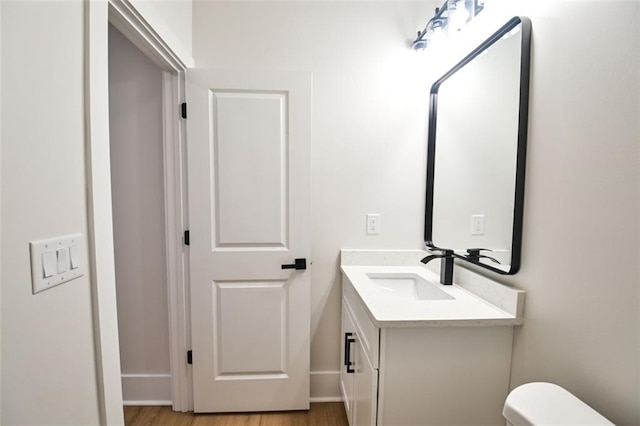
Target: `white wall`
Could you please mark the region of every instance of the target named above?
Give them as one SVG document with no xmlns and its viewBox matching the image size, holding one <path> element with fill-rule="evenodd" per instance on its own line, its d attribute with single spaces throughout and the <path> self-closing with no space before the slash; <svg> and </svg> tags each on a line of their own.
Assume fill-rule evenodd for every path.
<svg viewBox="0 0 640 426">
<path fill-rule="evenodd" d="M 192 55 L 192 0 L 129 0 L 134 7 L 178 56 L 182 61 L 191 67 Z"/>
<path fill-rule="evenodd" d="M 421 248 L 424 195 L 428 86 L 424 78 L 422 57 L 406 47 L 436 3 L 421 2 L 195 2 L 194 6 L 194 56 L 197 67 L 236 69 L 279 69 L 311 71 L 313 75 L 312 196 L 313 233 L 312 258 L 312 372 L 339 371 L 340 279 L 338 267 L 339 248 Z M 338 375 L 313 374 L 312 379 L 312 397 L 339 396 Z M 365 232 L 366 213 L 381 213 L 381 235 L 368 237 Z"/>
<path fill-rule="evenodd" d="M 2 340 L 2 424 L 42 425 L 51 424 L 84 425 L 98 424 L 99 419 L 89 275 L 35 295 L 31 294 L 29 241 L 77 232 L 87 236 L 84 142 L 83 1 L 51 2 L 2 1 L 2 162 L 1 166 L 2 222 L 1 332 Z"/>
<path fill-rule="evenodd" d="M 490 19 L 518 14 L 531 17 L 533 27 L 529 135 L 521 270 L 516 276 L 499 279 L 527 291 L 524 326 L 515 331 L 511 387 L 530 381 L 551 381 L 565 387 L 619 425 L 638 425 L 640 421 L 640 268 L 638 261 L 640 254 L 640 144 L 640 32 L 634 22 L 640 18 L 640 2 L 591 2 L 514 0 L 493 0 Z M 623 16 L 608 32 L 593 33 L 594 25 Z"/>
<path fill-rule="evenodd" d="M 557 2 L 529 0 L 503 1 L 503 6 L 532 18 L 533 30 L 531 106 L 522 269 L 517 275 L 503 280 L 527 291 L 526 324 L 516 332 L 511 385 L 534 380 L 551 380 L 565 386 L 618 424 L 640 424 L 639 391 L 639 204 L 639 33 L 634 23 L 640 15 L 638 2 Z M 428 87 L 437 70 L 444 70 L 431 54 L 417 55 L 406 49 L 407 42 L 432 13 L 433 4 L 402 2 L 194 2 L 194 57 L 198 67 L 312 70 L 314 75 L 313 128 L 313 194 L 312 371 L 336 371 L 339 364 L 339 291 L 338 252 L 340 248 L 422 248 L 427 102 Z M 382 213 L 382 235 L 365 236 L 365 213 Z M 616 22 L 604 31 L 595 31 L 604 22 Z"/>
<path fill-rule="evenodd" d="M 171 400 L 166 266 L 165 253 L 162 100 L 162 71 L 117 30 L 109 27 L 109 81 L 111 168 L 116 284 L 117 294 L 121 368 L 123 375 L 123 397 L 125 401 Z"/>
<path fill-rule="evenodd" d="M 85 156 L 84 95 L 85 3 L 80 1 L 38 1 L 30 2 L 3 0 L 1 4 L 2 82 L 1 138 L 2 142 L 1 173 L 1 284 L 1 387 L 0 424 L 45 424 L 85 425 L 98 424 L 100 414 L 97 385 L 90 283 L 91 267 L 86 276 L 35 296 L 31 294 L 28 241 L 76 232 L 87 234 L 87 213 Z M 188 0 L 174 6 L 151 2 L 139 7 L 147 21 L 151 22 L 186 62 L 190 62 L 191 8 Z"/>
<path fill-rule="evenodd" d="M 515 334 L 512 376 L 512 385 L 535 380 L 553 381 L 567 388 L 619 425 L 640 424 L 640 319 L 639 315 L 640 201 L 640 118 L 640 32 L 636 23 L 640 16 L 640 2 L 539 2 L 530 0 L 511 3 L 514 11 L 532 17 L 533 43 L 529 145 L 528 150 L 522 264 L 520 272 L 506 281 L 527 291 L 526 324 Z M 616 24 L 601 33 L 592 29 L 603 22 L 614 20 Z"/>
</svg>

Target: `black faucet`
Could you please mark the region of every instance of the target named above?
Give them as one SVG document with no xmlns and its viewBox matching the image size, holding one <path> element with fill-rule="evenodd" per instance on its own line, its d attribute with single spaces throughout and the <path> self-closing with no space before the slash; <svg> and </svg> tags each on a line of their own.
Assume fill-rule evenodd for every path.
<svg viewBox="0 0 640 426">
<path fill-rule="evenodd" d="M 479 263 L 480 259 L 488 259 L 495 263 L 500 264 L 498 260 L 490 256 L 485 255 L 481 254 L 481 251 L 487 251 L 492 252 L 492 249 L 478 248 L 471 248 L 467 250 L 467 254 L 466 258 L 470 261 L 475 263 Z"/>
<path fill-rule="evenodd" d="M 441 259 L 440 274 L 440 283 L 444 285 L 452 285 L 453 277 L 454 255 L 454 251 L 449 249 L 442 249 L 433 247 L 428 250 L 431 251 L 438 251 L 442 253 L 440 254 L 429 255 L 425 257 L 420 261 L 425 265 L 432 260 L 437 259 Z"/>
</svg>

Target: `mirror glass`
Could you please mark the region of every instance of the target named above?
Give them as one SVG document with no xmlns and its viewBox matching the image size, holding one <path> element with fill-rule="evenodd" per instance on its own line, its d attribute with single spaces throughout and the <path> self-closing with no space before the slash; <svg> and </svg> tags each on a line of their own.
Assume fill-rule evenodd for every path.
<svg viewBox="0 0 640 426">
<path fill-rule="evenodd" d="M 425 238 L 426 246 L 454 250 L 456 257 L 503 274 L 514 274 L 519 269 L 521 239 L 528 104 L 530 24 L 527 18 L 515 17 L 432 85 L 430 100 Z"/>
</svg>

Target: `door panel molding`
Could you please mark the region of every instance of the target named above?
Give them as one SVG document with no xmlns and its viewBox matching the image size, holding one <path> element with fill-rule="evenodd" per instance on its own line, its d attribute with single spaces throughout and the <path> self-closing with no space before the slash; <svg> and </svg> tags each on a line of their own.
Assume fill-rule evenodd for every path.
<svg viewBox="0 0 640 426">
<path fill-rule="evenodd" d="M 229 247 L 248 247 L 254 244 L 264 247 L 288 247 L 289 176 L 281 171 L 288 170 L 289 150 L 287 127 L 288 95 L 282 91 L 210 90 L 210 125 L 212 136 L 210 149 L 214 170 L 211 187 L 213 191 L 212 198 L 215 206 L 212 210 L 213 249 Z M 259 209 L 260 215 L 243 216 L 248 210 Z M 263 141 L 257 151 L 252 143 L 257 137 Z M 264 170 L 267 165 L 275 166 L 280 170 Z M 242 113 L 242 122 L 236 119 Z M 277 158 L 264 159 L 269 156 Z"/>
<path fill-rule="evenodd" d="M 273 281 L 234 282 L 215 282 L 214 303 L 217 307 L 217 317 L 213 319 L 214 323 L 214 376 L 216 380 L 239 380 L 269 378 L 287 378 L 288 329 L 286 325 L 289 318 L 288 304 L 289 298 L 287 281 Z M 231 324 L 227 327 L 222 327 L 223 324 Z"/>
</svg>

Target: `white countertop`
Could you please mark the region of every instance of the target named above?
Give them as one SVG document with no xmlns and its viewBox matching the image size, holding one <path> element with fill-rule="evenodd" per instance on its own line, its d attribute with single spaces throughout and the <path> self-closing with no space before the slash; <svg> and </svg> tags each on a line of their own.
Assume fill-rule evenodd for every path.
<svg viewBox="0 0 640 426">
<path fill-rule="evenodd" d="M 361 265 L 347 265 L 343 263 L 341 269 L 345 276 L 350 281 L 363 302 L 371 319 L 377 327 L 404 327 L 499 326 L 520 325 L 524 322 L 522 316 L 507 312 L 468 290 L 458 285 L 446 286 L 439 284 L 439 276 L 420 265 L 412 266 L 395 265 L 391 266 Z M 455 299 L 443 300 L 412 300 L 390 294 L 374 284 L 367 274 L 415 274 L 430 282 L 437 283 L 437 287 L 450 295 Z M 518 297 L 517 293 L 524 293 L 514 289 L 505 287 L 504 292 L 515 292 L 513 297 Z M 522 312 L 521 308 L 515 312 Z"/>
</svg>

